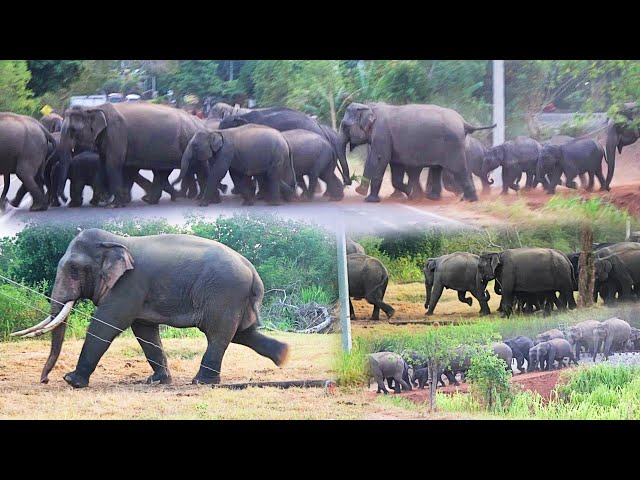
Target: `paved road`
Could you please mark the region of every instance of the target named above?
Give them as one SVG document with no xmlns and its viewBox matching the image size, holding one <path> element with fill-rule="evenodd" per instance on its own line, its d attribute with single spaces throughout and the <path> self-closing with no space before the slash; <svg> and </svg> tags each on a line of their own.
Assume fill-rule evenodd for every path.
<svg viewBox="0 0 640 480">
<path fill-rule="evenodd" d="M 387 201 L 377 204 L 368 204 L 354 191 L 355 185 L 347 190 L 345 200 L 341 202 L 329 202 L 319 196 L 312 202 L 298 201 L 276 207 L 267 206 L 260 202 L 251 207 L 241 207 L 241 199 L 236 196 L 223 196 L 222 203 L 204 208 L 198 207 L 194 200 L 182 199 L 172 203 L 167 194 L 163 195 L 158 205 L 149 205 L 140 200 L 144 192 L 135 185 L 132 194 L 134 199 L 130 205 L 119 209 L 89 207 L 90 188 L 85 189 L 85 206 L 78 208 L 51 208 L 44 212 L 29 212 L 31 197 L 27 195 L 18 209 L 8 206 L 4 215 L 0 219 L 0 236 L 12 235 L 18 232 L 30 221 L 43 219 L 49 222 L 64 222 L 80 224 L 89 221 L 126 219 L 137 218 L 141 219 L 164 218 L 172 225 L 184 224 L 187 216 L 194 215 L 212 218 L 219 216 L 229 216 L 241 212 L 248 212 L 255 215 L 275 214 L 286 219 L 302 219 L 313 222 L 333 231 L 338 228 L 342 219 L 348 232 L 353 235 L 391 231 L 405 232 L 413 227 L 424 226 L 458 229 L 470 227 L 469 223 L 455 219 L 464 219 L 464 215 L 451 215 L 445 212 L 438 205 L 410 204 Z M 10 191 L 8 198 L 13 198 L 21 182 L 12 180 Z M 231 186 L 231 181 L 227 178 L 224 182 Z"/>
</svg>

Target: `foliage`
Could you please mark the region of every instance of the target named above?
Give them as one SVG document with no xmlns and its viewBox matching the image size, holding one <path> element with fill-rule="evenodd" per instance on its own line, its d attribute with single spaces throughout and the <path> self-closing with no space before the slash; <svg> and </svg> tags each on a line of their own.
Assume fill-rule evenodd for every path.
<svg viewBox="0 0 640 480">
<path fill-rule="evenodd" d="M 500 358 L 491 350 L 486 349 L 480 351 L 472 357 L 470 366 L 465 376 L 470 385 L 472 398 L 483 408 L 497 411 L 501 411 L 507 407 L 512 398 L 513 394 L 510 381 L 512 376 L 511 372 L 506 370 L 504 361 Z"/>
<path fill-rule="evenodd" d="M 29 115 L 36 113 L 38 103 L 33 97 L 33 92 L 28 88 L 28 84 L 31 78 L 31 74 L 27 66 L 27 62 L 22 60 L 0 60 L 0 111 Z"/>
<path fill-rule="evenodd" d="M 83 66 L 83 60 L 27 60 L 27 64 L 28 68 L 31 73 L 31 77 L 27 85 L 29 89 L 33 91 L 36 96 L 40 96 L 49 91 L 54 91 L 69 85 L 81 70 Z"/>
<path fill-rule="evenodd" d="M 563 196 L 556 195 L 549 200 L 543 210 L 550 212 L 561 212 L 565 215 L 570 215 L 574 222 L 581 219 L 588 221 L 611 225 L 617 224 L 622 225 L 631 217 L 626 210 L 621 210 L 599 197 L 592 197 L 588 199 L 583 199 L 580 195 L 576 195 L 568 198 Z"/>
</svg>

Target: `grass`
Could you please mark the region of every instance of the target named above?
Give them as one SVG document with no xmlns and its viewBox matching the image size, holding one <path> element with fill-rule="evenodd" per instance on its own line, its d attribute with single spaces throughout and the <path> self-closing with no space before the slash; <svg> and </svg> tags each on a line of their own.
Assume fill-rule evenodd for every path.
<svg viewBox="0 0 640 480">
<path fill-rule="evenodd" d="M 426 412 L 428 409 L 428 403 L 419 404 L 408 399 L 404 397 L 396 395 L 381 395 L 376 397 L 376 402 L 377 402 L 383 405 L 395 407 L 400 408 L 411 411 L 418 412 Z"/>
<path fill-rule="evenodd" d="M 629 215 L 628 211 L 620 209 L 599 197 L 593 197 L 585 199 L 578 195 L 568 197 L 565 195 L 554 195 L 542 210 L 545 212 L 560 212 L 564 215 L 569 215 L 574 221 L 581 219 L 596 222 L 602 222 L 610 224 L 624 224 L 629 219 Z"/>
<path fill-rule="evenodd" d="M 504 199 L 500 198 L 493 200 L 483 200 L 482 202 L 478 202 L 473 207 L 479 211 L 510 220 L 517 221 L 529 218 L 534 215 L 532 210 L 527 203 L 526 197 L 521 197 L 519 196 L 517 200 L 507 203 Z"/>
</svg>

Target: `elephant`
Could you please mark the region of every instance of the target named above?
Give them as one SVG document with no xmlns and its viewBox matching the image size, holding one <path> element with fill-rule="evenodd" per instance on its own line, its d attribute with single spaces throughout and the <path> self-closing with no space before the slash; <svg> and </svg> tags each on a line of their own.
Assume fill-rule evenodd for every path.
<svg viewBox="0 0 640 480">
<path fill-rule="evenodd" d="M 561 183 L 560 177 L 564 173 L 566 180 L 565 185 L 570 188 L 576 188 L 575 177 L 579 175 L 589 174 L 589 182 L 585 189 L 592 192 L 594 184 L 594 178 L 597 177 L 600 184 L 600 191 L 609 190 L 602 172 L 602 159 L 606 157 L 603 147 L 597 142 L 588 138 L 579 138 L 560 145 L 547 144 L 542 146 L 542 150 L 537 163 L 536 174 L 539 179 L 546 176 L 548 180 L 547 193 L 554 194 L 556 186 Z"/>
<path fill-rule="evenodd" d="M 516 291 L 513 296 L 513 310 L 519 313 L 528 314 L 533 313 L 536 311 L 543 311 L 545 316 L 550 314 L 554 305 L 559 309 L 566 308 L 566 303 L 556 296 L 555 291 L 539 292 L 535 293 Z M 496 276 L 496 281 L 501 281 L 501 277 Z M 501 300 L 501 308 L 503 305 L 503 300 Z M 504 311 L 502 307 L 499 311 Z"/>
<path fill-rule="evenodd" d="M 555 135 L 551 137 L 551 138 L 547 143 L 554 145 L 561 145 L 570 141 L 574 140 L 574 137 L 565 135 Z"/>
<path fill-rule="evenodd" d="M 422 389 L 424 389 L 428 382 L 428 368 L 424 367 L 426 368 L 421 368 L 414 370 L 413 381 L 414 379 L 414 385 Z"/>
<path fill-rule="evenodd" d="M 418 380 L 416 377 L 416 372 L 419 368 L 423 370 L 427 368 L 427 363 L 416 351 L 408 350 L 403 350 L 399 355 L 404 359 L 406 364 L 403 373 L 403 379 L 408 383 L 415 385 Z M 393 388 L 394 383 L 393 378 L 387 378 L 387 381 L 389 388 Z M 413 370 L 413 376 L 411 383 L 408 374 L 409 370 Z"/>
<path fill-rule="evenodd" d="M 73 156 L 69 170 L 69 177 L 71 182 L 70 193 L 71 198 L 70 207 L 78 207 L 82 206 L 83 200 L 83 191 L 85 186 L 90 186 L 93 190 L 93 196 L 89 204 L 94 206 L 98 205 L 100 201 L 107 201 L 109 196 L 106 185 L 103 184 L 100 175 L 99 167 L 100 159 L 99 154 L 92 152 L 85 152 Z"/>
<path fill-rule="evenodd" d="M 537 335 L 535 340 L 534 345 L 536 345 L 542 342 L 547 341 L 554 339 L 565 339 L 565 335 L 561 330 L 557 329 L 551 329 L 541 333 Z"/>
<path fill-rule="evenodd" d="M 593 356 L 593 360 L 595 363 L 598 351 L 602 348 L 604 359 L 608 359 L 609 353 L 617 351 L 624 351 L 624 347 L 631 336 L 632 331 L 630 326 L 627 321 L 614 317 L 602 322 L 593 329 L 593 341 L 594 345 Z"/>
<path fill-rule="evenodd" d="M 590 320 L 586 320 L 578 323 L 568 328 L 566 338 L 574 348 L 574 353 L 576 358 L 580 358 L 581 348 L 584 347 L 586 352 L 591 353 L 594 351 L 594 337 L 593 333 L 595 328 L 600 325 L 600 321 Z"/>
<path fill-rule="evenodd" d="M 0 144 L 2 148 L 0 152 L 0 175 L 4 175 L 4 188 L 0 200 L 0 206 L 4 208 L 10 183 L 10 174 L 15 173 L 27 192 L 31 194 L 33 201 L 29 211 L 40 211 L 48 209 L 48 200 L 43 188 L 44 187 L 43 174 L 46 163 L 57 147 L 56 141 L 50 132 L 37 120 L 31 117 L 7 112 L 0 112 Z M 22 198 L 16 198 L 11 203 L 13 207 L 18 207 Z"/>
<path fill-rule="evenodd" d="M 635 350 L 640 350 L 640 329 L 633 327 L 631 327 L 631 332 L 629 337 L 629 341 L 632 343 L 634 351 Z"/>
<path fill-rule="evenodd" d="M 467 135 L 465 142 L 465 150 L 469 169 L 475 176 L 479 178 L 482 184 L 482 194 L 490 194 L 491 186 L 495 182 L 489 179 L 487 175 L 483 175 L 482 169 L 484 159 L 487 153 L 487 148 L 477 139 Z M 444 170 L 442 174 L 443 185 L 446 190 L 456 194 L 462 194 L 462 187 L 456 182 L 454 177 L 450 171 Z M 426 191 L 431 191 L 428 187 Z"/>
<path fill-rule="evenodd" d="M 220 120 L 232 115 L 241 115 L 247 113 L 251 111 L 251 109 L 243 108 L 239 107 L 239 105 L 232 106 L 223 102 L 215 103 L 209 112 L 207 120 L 215 119 Z"/>
<path fill-rule="evenodd" d="M 473 299 L 465 297 L 467 290 L 477 299 L 480 305 L 480 315 L 487 315 L 491 313 L 488 304 L 490 296 L 486 289 L 486 282 L 481 281 L 478 277 L 479 273 L 478 266 L 479 256 L 474 254 L 463 252 L 457 252 L 435 258 L 429 258 L 426 262 L 424 267 L 426 298 L 425 307 L 428 315 L 432 315 L 444 289 L 449 288 L 458 291 L 458 297 L 461 302 L 471 306 Z"/>
<path fill-rule="evenodd" d="M 71 159 L 71 153 L 78 142 L 86 144 L 95 144 L 101 157 L 101 165 L 108 180 L 109 190 L 114 197 L 111 207 L 123 207 L 130 199 L 130 192 L 124 184 L 125 168 L 150 169 L 154 174 L 152 188 L 146 199 L 148 203 L 157 203 L 162 194 L 163 187 L 168 186 L 168 177 L 173 169 L 180 168 L 183 152 L 197 131 L 207 131 L 204 122 L 182 110 L 160 105 L 141 102 L 126 102 L 122 103 L 107 103 L 94 107 L 73 106 L 66 110 L 62 128 L 60 161 L 61 167 L 60 179 L 57 189 L 59 194 L 63 189 Z"/>
<path fill-rule="evenodd" d="M 569 364 L 573 363 L 577 365 L 578 361 L 574 355 L 572 347 L 566 339 L 560 338 L 555 338 L 540 343 L 533 347 L 535 360 L 532 359 L 532 366 L 527 370 L 532 371 L 536 369 L 543 370 L 550 370 L 554 369 L 554 362 L 558 360 L 558 368 L 562 368 L 565 358 L 569 358 Z M 530 357 L 532 357 L 531 350 Z"/>
<path fill-rule="evenodd" d="M 619 296 L 622 292 L 620 284 L 615 280 L 610 278 L 605 282 L 600 282 L 596 279 L 594 286 L 594 292 L 593 301 L 597 302 L 598 293 L 600 295 L 606 305 L 612 304 L 616 299 L 616 292 Z M 626 242 L 610 243 L 605 243 L 599 244 L 594 248 L 594 252 L 597 258 L 603 258 L 613 254 L 631 250 L 640 250 L 640 242 Z M 580 271 L 576 270 L 576 279 Z"/>
<path fill-rule="evenodd" d="M 338 160 L 338 166 L 341 171 L 344 185 L 351 185 L 349 169 L 346 157 L 346 141 L 343 134 L 338 135 L 332 128 L 321 124 L 316 120 L 305 114 L 288 108 L 278 107 L 272 107 L 268 108 L 254 109 L 247 113 L 234 115 L 228 117 L 222 120 L 219 126 L 220 129 L 232 128 L 251 123 L 263 125 L 271 127 L 281 132 L 298 129 L 308 130 L 319 135 L 327 140 L 331 144 L 334 149 L 335 156 Z"/>
<path fill-rule="evenodd" d="M 513 352 L 511 348 L 508 344 L 501 342 L 494 342 L 492 346 L 494 353 L 501 359 L 506 363 L 506 367 L 505 367 L 508 372 L 512 372 L 512 366 Z"/>
<path fill-rule="evenodd" d="M 370 320 L 379 320 L 379 312 L 381 308 L 389 319 L 395 314 L 394 308 L 384 302 L 383 299 L 387 288 L 389 275 L 387 270 L 383 264 L 378 259 L 364 254 L 357 253 L 347 255 L 347 262 L 349 285 L 349 296 L 357 300 L 364 298 L 368 302 L 374 306 Z M 350 298 L 349 302 L 351 319 L 356 319 L 352 303 Z"/>
<path fill-rule="evenodd" d="M 347 108 L 341 123 L 340 130 L 352 149 L 360 144 L 369 144 L 370 148 L 365 164 L 362 182 L 356 190 L 360 195 L 366 195 L 370 188 L 370 192 L 364 201 L 371 202 L 380 202 L 379 193 L 384 173 L 388 164 L 398 164 L 408 168 L 416 168 L 431 167 L 433 174 L 433 191 L 428 193 L 429 198 L 436 200 L 440 198 L 442 169 L 449 170 L 458 184 L 463 186 L 463 198 L 470 201 L 477 201 L 477 196 L 466 160 L 465 143 L 466 135 L 478 130 L 494 128 L 496 126 L 477 127 L 470 125 L 456 111 L 435 105 L 420 105 L 414 104 L 397 106 L 380 103 L 363 104 L 353 102 Z"/>
<path fill-rule="evenodd" d="M 630 145 L 636 142 L 640 136 L 640 129 L 637 122 L 638 106 L 637 102 L 630 102 L 618 106 L 618 111 L 616 117 L 608 120 L 606 132 L 606 157 L 608 164 L 608 169 L 607 176 L 605 180 L 607 189 L 609 189 L 615 169 L 615 162 L 616 148 L 620 154 L 624 146 Z"/>
<path fill-rule="evenodd" d="M 455 375 L 456 373 L 460 373 L 464 374 L 470 366 L 471 362 L 471 357 L 468 353 L 468 347 L 462 346 L 455 348 L 451 359 L 448 366 L 438 372 L 437 378 L 440 379 L 443 373 L 447 378 L 450 384 L 459 385 Z"/>
<path fill-rule="evenodd" d="M 477 291 L 481 291 L 490 279 L 500 278 L 502 299 L 503 316 L 510 317 L 512 310 L 514 292 L 524 292 L 535 293 L 559 291 L 569 309 L 576 309 L 576 304 L 573 295 L 573 268 L 565 254 L 554 249 L 525 247 L 523 248 L 509 249 L 499 253 L 484 252 L 479 256 L 478 269 L 479 273 Z M 561 301 L 557 306 L 564 308 Z"/>
<path fill-rule="evenodd" d="M 406 382 L 402 377 L 406 367 L 406 363 L 399 354 L 391 352 L 380 352 L 367 355 L 368 361 L 368 368 L 367 370 L 368 378 L 374 377 L 378 386 L 377 393 L 381 393 L 388 394 L 389 392 L 384 385 L 384 379 L 392 377 L 395 382 L 394 392 L 397 394 L 401 392 L 401 387 L 407 390 L 412 390 L 411 384 L 413 383 L 411 378 L 412 372 L 408 371 L 410 382 Z"/>
<path fill-rule="evenodd" d="M 511 348 L 513 357 L 516 359 L 516 367 L 521 372 L 526 372 L 524 365 L 525 359 L 527 363 L 527 369 L 530 369 L 529 351 L 534 346 L 533 342 L 529 337 L 523 336 L 517 336 L 504 341 L 505 344 Z"/>
<path fill-rule="evenodd" d="M 62 130 L 63 117 L 55 113 L 51 113 L 41 117 L 39 121 L 50 133 L 54 133 L 59 132 Z"/>
<path fill-rule="evenodd" d="M 76 369 L 64 376 L 66 382 L 76 388 L 86 387 L 99 361 L 117 335 L 130 327 L 137 338 L 154 372 L 147 382 L 164 384 L 172 382 L 159 332 L 159 324 L 165 324 L 179 328 L 198 327 L 207 337 L 208 346 L 193 383 L 219 384 L 222 358 L 230 342 L 245 345 L 279 365 L 285 363 L 288 353 L 288 345 L 258 333 L 260 307 L 264 293 L 263 283 L 254 266 L 243 256 L 219 242 L 189 235 L 170 234 L 134 237 L 124 237 L 94 228 L 81 231 L 70 243 L 58 266 L 52 293 L 51 314 L 45 322 L 13 334 L 17 336 L 33 337 L 52 331 L 51 351 L 42 373 L 41 382 L 45 383 L 61 352 L 66 326 L 66 318 L 78 299 L 90 299 L 97 307 L 90 323 Z"/>
<path fill-rule="evenodd" d="M 196 173 L 201 184 L 206 181 L 205 193 L 200 202 L 201 206 L 220 202 L 219 188 L 222 178 L 229 172 L 234 182 L 234 188 L 244 197 L 243 205 L 252 205 L 255 201 L 255 185 L 251 177 L 262 176 L 268 205 L 280 205 L 282 196 L 288 202 L 295 194 L 295 173 L 291 151 L 288 143 L 280 131 L 260 125 L 249 124 L 239 127 L 223 130 L 197 132 L 190 141 L 182 156 L 180 176 L 172 183 L 176 184 L 191 173 Z"/>
<path fill-rule="evenodd" d="M 636 249 L 628 249 L 602 257 L 598 256 L 594 261 L 595 282 L 598 286 L 612 282 L 619 290 L 619 300 L 631 300 L 633 295 L 635 300 L 636 293 L 633 287 L 640 282 L 640 250 Z M 611 297 L 610 287 L 608 296 Z"/>
<path fill-rule="evenodd" d="M 209 118 L 204 121 L 206 127 L 210 130 L 217 130 L 221 121 L 222 120 Z"/>
<path fill-rule="evenodd" d="M 508 194 L 509 187 L 517 192 L 520 188 L 517 183 L 521 175 L 525 172 L 526 176 L 525 189 L 535 188 L 539 181 L 546 187 L 547 183 L 544 177 L 536 177 L 536 170 L 542 147 L 540 143 L 530 138 L 522 136 L 517 136 L 514 140 L 507 141 L 502 144 L 487 149 L 483 163 L 482 172 L 482 176 L 490 182 L 489 178 L 490 172 L 501 166 L 502 168 L 502 195 Z"/>
<path fill-rule="evenodd" d="M 358 243 L 354 241 L 350 238 L 346 236 L 346 253 L 347 255 L 355 253 L 364 254 L 365 254 L 365 249 Z"/>
<path fill-rule="evenodd" d="M 292 154 L 297 183 L 301 188 L 306 199 L 312 200 L 317 187 L 319 178 L 326 183 L 330 199 L 335 201 L 340 200 L 344 197 L 344 185 L 335 174 L 336 162 L 334 150 L 331 144 L 321 136 L 304 129 L 296 129 L 281 132 L 289 145 Z M 308 175 L 309 181 L 308 189 L 304 179 L 304 175 Z"/>
</svg>

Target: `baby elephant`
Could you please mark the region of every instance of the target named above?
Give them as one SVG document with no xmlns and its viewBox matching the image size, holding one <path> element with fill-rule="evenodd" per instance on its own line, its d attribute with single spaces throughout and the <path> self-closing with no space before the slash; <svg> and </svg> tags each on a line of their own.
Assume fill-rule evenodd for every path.
<svg viewBox="0 0 640 480">
<path fill-rule="evenodd" d="M 100 201 L 107 201 L 109 196 L 106 185 L 101 181 L 99 172 L 100 168 L 100 158 L 98 154 L 90 151 L 86 151 L 73 157 L 69 168 L 68 175 L 70 182 L 70 194 L 71 198 L 70 207 L 80 207 L 83 203 L 83 191 L 86 186 L 90 186 L 93 190 L 93 197 L 89 203 L 93 206 L 98 205 Z"/>
<path fill-rule="evenodd" d="M 549 330 L 537 335 L 534 344 L 535 346 L 541 342 L 548 341 L 552 339 L 559 338 L 564 339 L 565 337 L 564 333 L 558 329 L 551 329 Z"/>
<path fill-rule="evenodd" d="M 389 393 L 384 384 L 384 379 L 393 378 L 394 382 L 394 393 L 401 393 L 401 386 L 406 390 L 411 390 L 412 376 L 413 372 L 409 368 L 408 372 L 409 378 L 409 384 L 402 378 L 405 370 L 405 362 L 401 356 L 392 352 L 381 352 L 368 355 L 368 376 L 369 380 L 373 376 L 378 386 L 377 393 L 382 392 L 386 394 Z"/>
<path fill-rule="evenodd" d="M 567 340 L 559 338 L 556 338 L 541 342 L 531 349 L 529 353 L 531 362 L 528 371 L 532 371 L 536 369 L 543 370 L 552 370 L 554 367 L 554 361 L 558 360 L 558 368 L 562 368 L 564 364 L 564 358 L 569 358 L 569 364 L 573 363 L 577 365 L 578 363 L 575 357 L 572 347 Z"/>
<path fill-rule="evenodd" d="M 387 270 L 383 264 L 376 258 L 364 254 L 354 253 L 347 256 L 347 260 L 349 284 L 349 296 L 357 300 L 364 298 L 371 304 L 374 305 L 371 320 L 379 320 L 379 314 L 381 308 L 384 312 L 389 319 L 394 315 L 395 311 L 390 305 L 386 304 L 383 300 L 388 283 L 389 275 Z M 353 307 L 350 299 L 350 314 L 352 319 L 356 319 Z"/>
<path fill-rule="evenodd" d="M 523 336 L 518 336 L 504 341 L 504 343 L 510 347 L 517 364 L 517 369 L 523 373 L 526 371 L 524 367 L 524 361 L 526 360 L 528 369 L 530 365 L 529 351 L 533 346 L 533 341 L 529 337 Z"/>
</svg>

